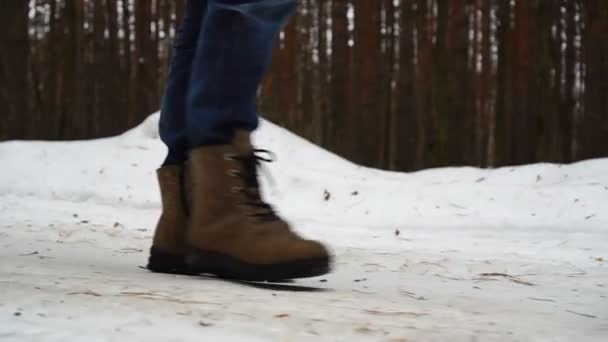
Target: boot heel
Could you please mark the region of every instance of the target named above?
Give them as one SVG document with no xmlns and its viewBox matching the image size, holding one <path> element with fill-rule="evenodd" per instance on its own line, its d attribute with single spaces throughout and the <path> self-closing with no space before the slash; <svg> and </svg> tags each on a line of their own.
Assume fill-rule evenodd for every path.
<svg viewBox="0 0 608 342">
<path fill-rule="evenodd" d="M 150 251 L 150 255 L 148 261 L 147 269 L 153 272 L 160 273 L 176 274 L 191 275 L 193 274 L 189 269 L 186 263 L 185 264 L 184 256 L 163 252 L 153 246 Z"/>
</svg>

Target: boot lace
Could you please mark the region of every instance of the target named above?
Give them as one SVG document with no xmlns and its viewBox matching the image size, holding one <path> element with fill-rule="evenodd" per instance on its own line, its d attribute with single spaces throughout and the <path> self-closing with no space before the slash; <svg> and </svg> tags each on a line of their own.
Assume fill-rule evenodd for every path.
<svg viewBox="0 0 608 342">
<path fill-rule="evenodd" d="M 241 192 L 247 200 L 240 204 L 254 208 L 255 210 L 252 216 L 256 217 L 263 221 L 273 221 L 279 219 L 278 215 L 272 206 L 261 199 L 260 187 L 258 177 L 258 167 L 262 167 L 264 163 L 270 163 L 275 161 L 275 155 L 271 151 L 263 149 L 255 149 L 250 153 L 242 156 L 236 155 L 230 155 L 229 158 L 240 162 L 242 166 L 241 171 L 231 170 L 231 175 L 240 177 L 244 182 L 244 187 L 240 188 L 235 188 L 233 191 Z"/>
</svg>

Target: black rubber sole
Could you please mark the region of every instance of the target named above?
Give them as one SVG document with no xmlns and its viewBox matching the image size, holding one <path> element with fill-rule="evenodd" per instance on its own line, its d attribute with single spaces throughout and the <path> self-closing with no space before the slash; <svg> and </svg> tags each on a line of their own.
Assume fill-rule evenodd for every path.
<svg viewBox="0 0 608 342">
<path fill-rule="evenodd" d="M 150 253 L 147 269 L 153 272 L 172 274 L 189 275 L 208 274 L 227 279 L 247 281 L 267 281 L 272 282 L 320 276 L 330 272 L 330 257 L 308 259 L 276 264 L 261 265 L 246 263 L 229 256 L 220 253 L 197 250 L 192 251 L 186 256 L 167 253 L 152 246 Z"/>
<path fill-rule="evenodd" d="M 215 275 L 221 278 L 248 281 L 280 281 L 294 279 L 314 277 L 326 274 L 330 272 L 330 257 L 313 258 L 275 264 L 270 264 L 264 265 L 247 263 L 221 253 L 200 250 L 196 249 L 186 256 L 185 262 L 189 270 L 198 274 L 210 274 Z"/>
<path fill-rule="evenodd" d="M 148 261 L 147 269 L 153 272 L 162 273 L 174 274 L 189 275 L 195 275 L 189 269 L 186 263 L 183 255 L 180 255 L 169 253 L 164 252 L 153 246 L 150 251 L 150 255 Z"/>
</svg>

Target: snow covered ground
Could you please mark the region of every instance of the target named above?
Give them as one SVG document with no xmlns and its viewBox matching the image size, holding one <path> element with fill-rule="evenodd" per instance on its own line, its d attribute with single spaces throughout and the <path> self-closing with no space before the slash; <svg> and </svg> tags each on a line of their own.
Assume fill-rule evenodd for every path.
<svg viewBox="0 0 608 342">
<path fill-rule="evenodd" d="M 608 159 L 587 161 L 571 165 L 535 165 L 485 170 L 470 168 L 449 168 L 406 174 L 386 172 L 360 167 L 335 156 L 271 124 L 265 122 L 256 137 L 258 145 L 274 150 L 280 159 L 268 167 L 277 185 L 266 192 L 269 200 L 307 236 L 328 242 L 336 255 L 336 271 L 330 275 L 284 284 L 242 284 L 209 278 L 154 274 L 142 269 L 160 207 L 154 171 L 165 154 L 156 131 L 158 116 L 154 115 L 141 125 L 119 137 L 83 142 L 7 142 L 0 144 L 0 341 L 10 341 L 422 341 L 608 341 Z"/>
</svg>

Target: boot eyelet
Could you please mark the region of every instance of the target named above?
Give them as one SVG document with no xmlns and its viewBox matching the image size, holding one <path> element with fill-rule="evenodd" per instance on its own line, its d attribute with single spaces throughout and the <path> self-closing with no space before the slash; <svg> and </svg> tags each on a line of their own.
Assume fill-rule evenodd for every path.
<svg viewBox="0 0 608 342">
<path fill-rule="evenodd" d="M 234 186 L 231 188 L 231 192 L 234 193 L 241 193 L 243 190 L 243 188 L 241 187 Z"/>
<path fill-rule="evenodd" d="M 231 154 L 227 153 L 228 154 L 224 154 L 224 159 L 228 161 L 231 161 L 235 160 L 236 156 L 235 154 Z"/>
<path fill-rule="evenodd" d="M 234 169 L 231 169 L 227 171 L 227 173 L 229 176 L 236 177 L 240 176 L 240 172 L 239 171 Z"/>
</svg>

